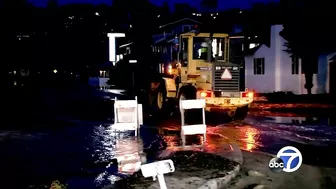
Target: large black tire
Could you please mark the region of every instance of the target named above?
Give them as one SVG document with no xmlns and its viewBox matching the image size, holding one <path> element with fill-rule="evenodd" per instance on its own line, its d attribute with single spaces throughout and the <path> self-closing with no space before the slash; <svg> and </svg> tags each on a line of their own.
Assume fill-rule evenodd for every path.
<svg viewBox="0 0 336 189">
<path fill-rule="evenodd" d="M 180 109 L 179 104 L 180 99 L 187 100 L 196 99 L 196 95 L 197 91 L 195 87 L 191 85 L 187 85 L 187 86 L 182 87 L 180 93 L 179 91 L 179 95 L 177 105 L 178 110 L 180 113 Z M 196 110 L 192 109 L 193 110 L 187 110 L 185 113 L 185 123 L 188 124 L 197 124 L 201 123 L 201 120 L 202 116 L 200 111 L 195 109 Z"/>
<path fill-rule="evenodd" d="M 189 85 L 181 87 L 180 91 L 178 95 L 178 103 L 177 103 L 179 107 L 179 102 L 182 97 L 183 100 L 196 99 L 196 93 L 197 91 L 195 87 L 191 85 Z"/>
<path fill-rule="evenodd" d="M 247 117 L 248 113 L 248 105 L 241 107 L 237 108 L 237 109 L 233 117 L 232 117 L 234 121 L 242 121 Z"/>
<path fill-rule="evenodd" d="M 160 86 L 151 94 L 150 99 L 151 97 L 150 101 L 152 109 L 152 114 L 157 115 L 161 115 L 165 113 L 166 113 L 167 107 L 166 99 L 167 99 L 166 89 L 164 85 L 160 84 Z"/>
</svg>

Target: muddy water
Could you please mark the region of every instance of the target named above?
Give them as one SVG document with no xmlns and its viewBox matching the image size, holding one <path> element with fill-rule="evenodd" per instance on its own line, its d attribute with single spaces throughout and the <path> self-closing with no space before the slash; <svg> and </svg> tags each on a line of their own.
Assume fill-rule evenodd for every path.
<svg viewBox="0 0 336 189">
<path fill-rule="evenodd" d="M 314 164 L 322 164 L 335 166 L 332 159 L 336 157 L 331 156 L 333 150 L 336 146 L 336 128 L 331 118 L 325 117 L 285 117 L 275 116 L 262 117 L 248 116 L 244 122 L 234 122 L 215 125 L 213 124 L 209 124 L 207 130 L 207 140 L 206 144 L 210 149 L 217 150 L 229 142 L 238 144 L 242 150 L 253 152 L 254 151 L 261 151 L 273 154 L 276 154 L 282 147 L 290 145 L 298 147 L 302 154 L 305 154 L 304 162 Z M 179 121 L 167 120 L 161 127 L 160 132 L 164 137 L 168 145 L 179 145 Z M 194 137 L 190 137 L 189 144 L 198 144 L 202 139 L 200 135 L 198 138 Z M 313 155 L 310 155 L 310 152 L 317 152 Z"/>
<path fill-rule="evenodd" d="M 180 144 L 179 129 L 180 125 L 178 117 L 170 117 L 160 124 L 146 125 L 142 128 L 140 141 L 134 138 L 132 133 L 123 133 L 117 134 L 111 131 L 109 123 L 98 123 L 79 121 L 69 124 L 65 123 L 58 128 L 31 132 L 17 131 L 0 131 L 0 164 L 3 175 L 3 187 L 8 189 L 15 188 L 25 188 L 31 185 L 35 186 L 48 185 L 55 179 L 68 184 L 69 189 L 75 188 L 90 189 L 100 188 L 114 182 L 127 174 L 139 168 L 141 161 L 140 152 L 144 151 L 150 154 L 167 146 L 175 146 Z M 241 149 L 249 151 L 262 151 L 275 154 L 281 148 L 288 145 L 295 145 L 302 151 L 304 162 L 312 163 L 329 163 L 333 161 L 331 149 L 336 147 L 336 127 L 330 126 L 327 118 L 283 117 L 254 117 L 250 116 L 242 123 L 208 124 L 206 146 L 214 151 L 220 150 L 223 145 L 229 142 L 237 143 Z M 116 172 L 110 165 L 114 158 L 125 159 L 126 163 L 121 165 L 117 168 L 122 174 Z M 202 139 L 201 137 L 189 137 L 187 140 L 188 144 L 199 144 Z"/>
<path fill-rule="evenodd" d="M 142 152 L 144 148 L 149 149 L 160 149 L 163 142 L 157 135 L 150 132 L 145 132 L 142 139 L 136 140 L 133 133 L 115 133 L 111 131 L 110 124 L 102 124 L 83 122 L 78 122 L 67 127 L 64 126 L 57 129 L 29 132 L 17 131 L 0 131 L 0 167 L 3 174 L 2 181 L 2 188 L 14 189 L 31 187 L 36 188 L 48 185 L 54 180 L 59 180 L 64 183 L 68 183 L 68 189 L 88 188 L 89 189 L 100 188 L 111 183 L 118 179 L 139 168 L 141 161 L 141 155 L 137 152 Z M 121 164 L 116 170 L 109 166 L 114 158 L 123 159 L 125 163 Z M 121 175 L 115 172 L 120 171 Z"/>
</svg>

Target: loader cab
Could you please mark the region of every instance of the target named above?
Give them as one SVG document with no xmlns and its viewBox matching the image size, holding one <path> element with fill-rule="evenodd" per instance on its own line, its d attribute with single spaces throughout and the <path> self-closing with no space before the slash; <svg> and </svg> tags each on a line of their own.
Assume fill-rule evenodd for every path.
<svg viewBox="0 0 336 189">
<path fill-rule="evenodd" d="M 183 83 L 195 83 L 197 87 L 206 89 L 211 90 L 212 76 L 212 71 L 213 67 L 212 62 L 228 62 L 229 58 L 229 38 L 228 34 L 219 34 L 215 33 L 211 35 L 210 33 L 197 33 L 192 32 L 188 33 L 180 34 L 178 61 L 181 65 L 179 73 L 180 73 L 180 81 Z"/>
</svg>

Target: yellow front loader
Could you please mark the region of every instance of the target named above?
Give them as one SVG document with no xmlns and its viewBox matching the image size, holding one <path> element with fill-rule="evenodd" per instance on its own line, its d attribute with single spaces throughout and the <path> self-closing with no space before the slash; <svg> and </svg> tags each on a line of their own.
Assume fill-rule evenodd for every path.
<svg viewBox="0 0 336 189">
<path fill-rule="evenodd" d="M 173 100 L 178 106 L 179 99 L 195 99 L 204 98 L 206 101 L 206 110 L 211 112 L 216 111 L 224 112 L 230 117 L 237 119 L 244 119 L 247 114 L 249 105 L 253 102 L 253 93 L 240 86 L 241 78 L 241 73 L 242 65 L 230 62 L 230 38 L 228 34 L 218 33 L 199 33 L 191 32 L 182 34 L 179 36 L 179 48 L 178 61 L 170 64 L 165 71 L 170 77 L 163 77 L 162 82 L 155 82 L 151 83 L 154 99 L 154 103 L 158 110 L 162 110 L 167 102 Z"/>
</svg>

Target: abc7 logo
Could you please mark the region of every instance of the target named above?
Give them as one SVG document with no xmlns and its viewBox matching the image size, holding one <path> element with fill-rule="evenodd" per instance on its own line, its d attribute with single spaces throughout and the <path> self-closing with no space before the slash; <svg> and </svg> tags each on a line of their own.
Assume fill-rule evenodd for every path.
<svg viewBox="0 0 336 189">
<path fill-rule="evenodd" d="M 276 157 L 272 159 L 271 159 L 269 163 L 269 167 L 271 171 L 276 173 L 281 172 L 284 168 L 284 161 L 280 158 Z"/>
</svg>

